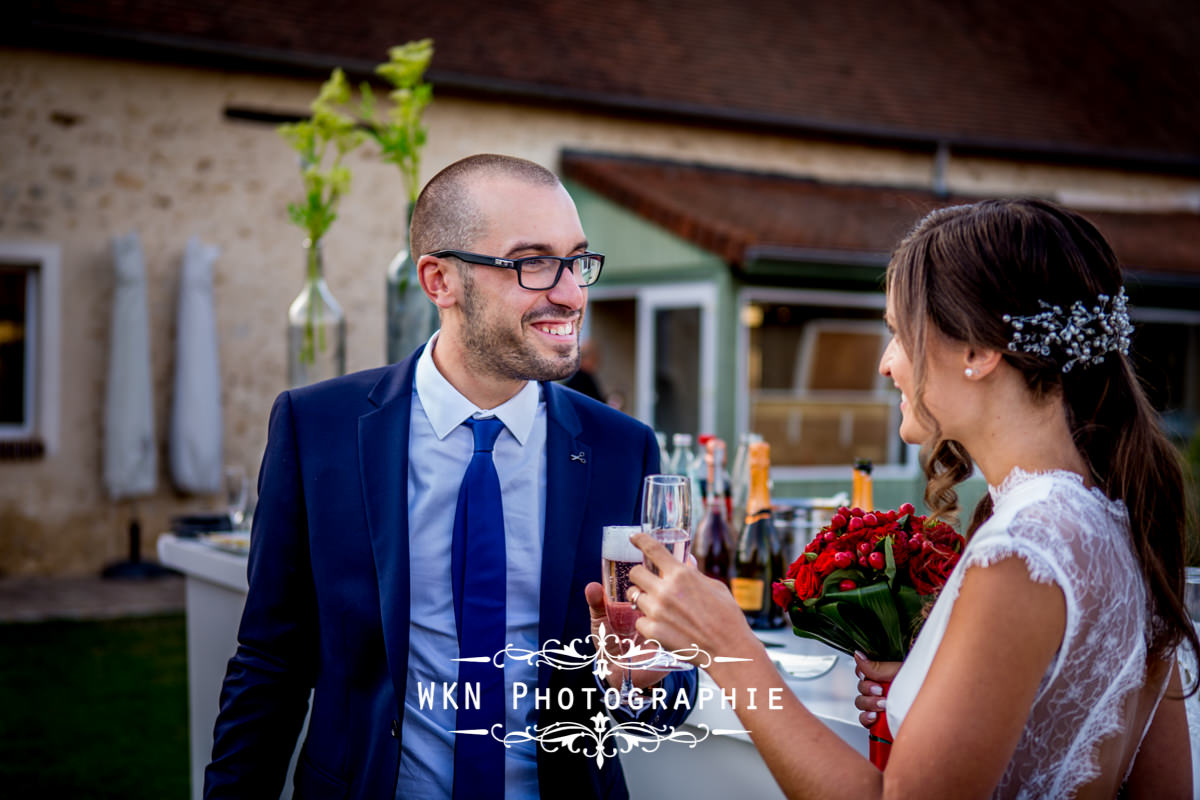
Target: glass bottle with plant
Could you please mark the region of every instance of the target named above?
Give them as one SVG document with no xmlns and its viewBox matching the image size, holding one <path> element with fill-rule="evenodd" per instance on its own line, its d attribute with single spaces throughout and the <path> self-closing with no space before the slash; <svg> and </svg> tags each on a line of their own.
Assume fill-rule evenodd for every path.
<svg viewBox="0 0 1200 800">
<path fill-rule="evenodd" d="M 278 131 L 298 153 L 302 181 L 305 192 L 303 202 L 288 204 L 289 218 L 305 232 L 306 269 L 304 287 L 288 309 L 288 345 L 289 385 L 294 387 L 345 374 L 346 325 L 345 314 L 325 283 L 321 241 L 337 217 L 337 205 L 350 186 L 351 172 L 342 160 L 363 142 L 364 136 L 353 117 L 338 109 L 350 102 L 351 90 L 342 70 L 336 68 L 311 105 L 312 118 L 280 126 Z"/>
<path fill-rule="evenodd" d="M 407 197 L 407 211 L 403 245 L 390 262 L 386 275 L 386 315 L 387 359 L 391 363 L 407 355 L 432 334 L 435 318 L 433 307 L 422 291 L 416 273 L 416 267 L 408 247 L 408 225 L 419 190 L 420 152 L 426 141 L 427 132 L 422 122 L 422 115 L 432 99 L 432 86 L 422 78 L 433 56 L 433 40 L 423 39 L 390 48 L 388 61 L 377 66 L 376 72 L 393 87 L 388 96 L 390 102 L 385 110 L 381 109 L 368 84 L 361 84 L 361 114 L 365 131 L 380 149 L 382 159 L 397 166 L 400 170 Z"/>
</svg>

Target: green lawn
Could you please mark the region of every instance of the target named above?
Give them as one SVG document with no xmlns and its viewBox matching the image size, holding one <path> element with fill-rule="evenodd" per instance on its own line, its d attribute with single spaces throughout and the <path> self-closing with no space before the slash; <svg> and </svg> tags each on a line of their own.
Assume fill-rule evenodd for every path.
<svg viewBox="0 0 1200 800">
<path fill-rule="evenodd" d="M 22 800 L 37 798 L 100 798 L 184 800 L 189 797 L 188 707 L 185 625 L 183 615 L 103 621 L 0 624 L 0 797 Z"/>
</svg>

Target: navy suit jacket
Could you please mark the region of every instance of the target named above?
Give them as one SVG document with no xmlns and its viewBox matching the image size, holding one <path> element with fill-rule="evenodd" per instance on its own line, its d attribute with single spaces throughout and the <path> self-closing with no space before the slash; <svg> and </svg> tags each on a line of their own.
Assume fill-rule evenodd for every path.
<svg viewBox="0 0 1200 800">
<path fill-rule="evenodd" d="M 312 716 L 293 782 L 297 798 L 366 798 L 392 800 L 402 745 L 409 631 L 408 438 L 417 352 L 402 362 L 282 393 L 272 408 L 248 563 L 249 589 L 234 656 L 229 662 L 214 733 L 213 759 L 205 775 L 205 798 L 278 798 L 312 692 Z M 652 432 L 643 424 L 555 383 L 542 384 L 547 408 L 547 493 L 538 640 L 568 642 L 591 633 L 584 586 L 599 577 L 601 526 L 636 522 L 642 475 L 659 471 L 659 452 Z M 542 796 L 627 797 L 619 762 L 608 758 L 601 770 L 583 754 L 538 751 Z M 562 670 L 539 667 L 539 689 L 595 687 L 590 669 Z M 539 726 L 561 719 L 585 720 L 594 714 L 577 691 L 575 708 L 541 710 Z M 695 697 L 695 671 L 670 674 L 664 684 L 672 698 L 681 686 Z M 657 725 L 679 725 L 687 711 L 655 712 Z"/>
</svg>

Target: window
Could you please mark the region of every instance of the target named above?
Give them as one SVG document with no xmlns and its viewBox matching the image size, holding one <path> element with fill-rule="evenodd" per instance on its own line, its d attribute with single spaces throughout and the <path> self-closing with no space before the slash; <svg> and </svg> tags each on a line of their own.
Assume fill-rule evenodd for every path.
<svg viewBox="0 0 1200 800">
<path fill-rule="evenodd" d="M 715 430 L 715 290 L 711 285 L 676 284 L 661 286 L 591 290 L 583 338 L 592 340 L 601 356 L 598 372 L 602 389 L 617 398 L 619 407 L 667 436 L 679 432 L 695 434 Z"/>
<path fill-rule="evenodd" d="M 741 294 L 742 348 L 747 389 L 739 409 L 739 429 L 760 433 L 772 446 L 772 464 L 784 477 L 799 479 L 838 475 L 857 458 L 868 458 L 886 474 L 911 474 L 917 460 L 911 448 L 899 439 L 899 396 L 890 382 L 878 373 L 878 363 L 889 337 L 882 319 L 885 302 L 883 294 L 749 289 Z"/>
<path fill-rule="evenodd" d="M 0 457 L 15 458 L 40 456 L 44 452 L 55 452 L 58 441 L 58 288 L 59 250 L 57 246 L 25 243 L 0 242 Z"/>
<path fill-rule="evenodd" d="M 0 427 L 11 436 L 29 436 L 32 432 L 33 367 L 36 356 L 34 349 L 35 340 L 30 331 L 36 321 L 36 276 L 30 269 L 12 265 L 0 265 Z"/>
</svg>

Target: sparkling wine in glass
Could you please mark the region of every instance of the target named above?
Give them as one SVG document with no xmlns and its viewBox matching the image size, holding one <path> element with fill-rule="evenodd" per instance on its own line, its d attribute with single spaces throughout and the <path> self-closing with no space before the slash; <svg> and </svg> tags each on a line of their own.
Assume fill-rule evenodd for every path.
<svg viewBox="0 0 1200 800">
<path fill-rule="evenodd" d="M 602 552 L 602 582 L 604 587 L 608 622 L 614 632 L 628 642 L 627 651 L 635 645 L 636 621 L 642 614 L 633 607 L 628 597 L 628 592 L 632 585 L 629 578 L 630 571 L 643 561 L 642 553 L 630 540 L 633 535 L 641 532 L 641 526 L 613 525 L 603 527 Z M 629 706 L 633 688 L 631 669 L 623 667 L 622 682 L 619 695 L 622 706 Z"/>
</svg>

